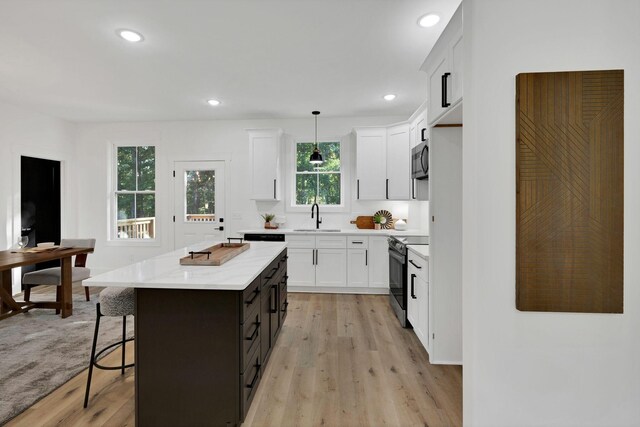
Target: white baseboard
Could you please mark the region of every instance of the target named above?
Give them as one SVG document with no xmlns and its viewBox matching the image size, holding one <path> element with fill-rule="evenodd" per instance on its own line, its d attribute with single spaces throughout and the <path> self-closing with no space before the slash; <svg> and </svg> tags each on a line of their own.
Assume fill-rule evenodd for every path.
<svg viewBox="0 0 640 427">
<path fill-rule="evenodd" d="M 295 286 L 288 286 L 288 292 L 313 293 L 323 293 L 346 294 L 361 294 L 384 295 L 389 293 L 389 288 L 376 288 L 354 287 L 317 287 Z"/>
<path fill-rule="evenodd" d="M 458 365 L 463 366 L 462 361 L 457 361 L 437 360 L 430 360 L 430 364 L 439 365 Z"/>
</svg>

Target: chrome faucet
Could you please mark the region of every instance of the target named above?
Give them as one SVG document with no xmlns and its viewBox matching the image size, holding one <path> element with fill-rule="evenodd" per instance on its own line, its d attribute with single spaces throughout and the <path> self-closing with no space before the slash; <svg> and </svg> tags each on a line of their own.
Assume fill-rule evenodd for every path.
<svg viewBox="0 0 640 427">
<path fill-rule="evenodd" d="M 311 217 L 313 220 L 314 216 L 314 209 L 316 209 L 316 217 L 315 215 L 316 221 L 316 229 L 319 229 L 319 225 L 323 222 L 322 221 L 319 215 L 319 205 L 316 203 L 315 202 L 312 206 L 311 211 Z"/>
</svg>

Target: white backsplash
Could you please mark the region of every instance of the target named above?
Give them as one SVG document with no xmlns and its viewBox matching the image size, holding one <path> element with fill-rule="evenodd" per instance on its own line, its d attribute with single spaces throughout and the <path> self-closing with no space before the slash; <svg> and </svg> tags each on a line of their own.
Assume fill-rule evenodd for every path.
<svg viewBox="0 0 640 427">
<path fill-rule="evenodd" d="M 408 202 L 382 201 L 361 201 L 353 203 L 351 213 L 324 212 L 320 208 L 320 216 L 322 220 L 321 228 L 328 229 L 356 229 L 356 225 L 349 222 L 355 220 L 357 216 L 371 216 L 378 210 L 382 209 L 389 210 L 395 218 L 402 218 L 407 220 L 408 228 L 428 232 L 429 202 L 414 201 Z M 286 218 L 286 223 L 279 225 L 283 228 L 292 229 L 315 228 L 316 220 L 311 218 L 311 209 L 306 212 L 285 212 L 283 203 L 263 202 L 254 202 L 256 210 L 232 214 L 230 228 L 231 230 L 250 229 L 261 229 L 264 224 L 259 214 L 269 212 Z"/>
</svg>

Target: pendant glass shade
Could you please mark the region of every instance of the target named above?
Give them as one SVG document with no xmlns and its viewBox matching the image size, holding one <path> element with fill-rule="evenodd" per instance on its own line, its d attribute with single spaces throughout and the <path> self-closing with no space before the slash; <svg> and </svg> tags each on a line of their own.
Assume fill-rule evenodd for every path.
<svg viewBox="0 0 640 427">
<path fill-rule="evenodd" d="M 312 113 L 315 117 L 315 147 L 313 152 L 310 157 L 309 162 L 315 165 L 319 165 L 323 163 L 323 158 L 318 148 L 317 135 L 317 116 L 321 113 L 318 111 L 313 111 Z"/>
</svg>

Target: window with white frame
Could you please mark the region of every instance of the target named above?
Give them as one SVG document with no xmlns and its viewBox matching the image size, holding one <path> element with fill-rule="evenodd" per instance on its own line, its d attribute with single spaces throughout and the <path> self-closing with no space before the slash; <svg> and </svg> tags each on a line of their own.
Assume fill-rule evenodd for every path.
<svg viewBox="0 0 640 427">
<path fill-rule="evenodd" d="M 146 239 L 154 239 L 156 234 L 155 153 L 155 146 L 117 146 L 115 152 L 115 190 L 113 194 L 115 211 L 115 221 L 113 225 L 113 237 L 118 240 L 129 239 L 141 240 Z"/>
<path fill-rule="evenodd" d="M 294 206 L 307 206 L 315 203 L 326 206 L 339 206 L 343 204 L 342 184 L 341 141 L 330 141 L 328 142 L 318 142 L 318 147 L 324 162 L 317 167 L 309 161 L 315 146 L 314 142 L 296 142 L 295 147 L 295 167 Z"/>
</svg>

